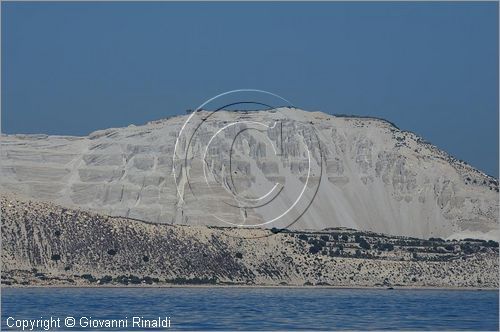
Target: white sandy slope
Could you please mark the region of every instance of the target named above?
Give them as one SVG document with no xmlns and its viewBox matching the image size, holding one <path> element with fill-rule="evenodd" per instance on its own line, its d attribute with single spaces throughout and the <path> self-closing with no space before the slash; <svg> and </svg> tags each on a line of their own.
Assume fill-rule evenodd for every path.
<svg viewBox="0 0 500 332">
<path fill-rule="evenodd" d="M 65 206 L 81 208 L 111 215 L 135 218 L 152 222 L 227 226 L 221 219 L 237 224 L 253 225 L 272 220 L 287 211 L 299 195 L 309 171 L 307 149 L 311 157 L 310 176 L 303 195 L 289 213 L 264 227 L 285 227 L 301 216 L 291 227 L 297 229 L 321 229 L 340 226 L 397 235 L 426 237 L 498 239 L 498 181 L 454 158 L 410 132 L 401 131 L 386 121 L 372 118 L 337 117 L 317 112 L 307 112 L 297 109 L 281 108 L 275 110 L 255 112 L 219 112 L 205 121 L 195 133 L 188 150 L 188 158 L 184 161 L 184 153 L 197 122 L 190 122 L 179 137 L 177 155 L 180 160 L 173 165 L 174 148 L 180 131 L 188 116 L 180 116 L 143 125 L 97 131 L 86 137 L 31 135 L 2 135 L 0 191 L 18 194 L 30 199 L 52 201 Z M 253 197 L 263 195 L 277 183 L 284 189 L 271 203 L 258 208 L 242 208 L 228 192 L 232 188 L 240 194 Z M 247 130 L 234 139 L 237 128 L 251 127 L 251 123 L 241 124 L 222 131 L 212 142 L 205 161 L 210 187 L 205 184 L 202 157 L 209 141 L 218 130 L 236 121 L 263 123 L 275 128 L 259 131 Z M 234 184 L 229 183 L 228 151 L 235 140 L 231 166 Z M 191 119 L 200 121 L 209 114 L 200 111 Z M 310 208 L 306 209 L 320 183 Z M 172 175 L 174 165 L 177 179 Z M 227 205 L 232 200 L 235 206 Z"/>
</svg>

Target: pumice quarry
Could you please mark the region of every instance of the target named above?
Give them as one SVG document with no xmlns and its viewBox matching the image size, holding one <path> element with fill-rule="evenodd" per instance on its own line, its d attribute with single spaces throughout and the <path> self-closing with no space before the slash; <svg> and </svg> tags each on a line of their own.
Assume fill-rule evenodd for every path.
<svg viewBox="0 0 500 332">
<path fill-rule="evenodd" d="M 499 196 L 498 180 L 455 158 L 413 133 L 401 130 L 389 121 L 368 117 L 338 116 L 292 108 L 279 108 L 256 112 L 241 111 L 198 112 L 203 125 L 185 126 L 189 114 L 137 125 L 96 131 L 86 136 L 2 135 L 0 190 L 2 226 L 2 284 L 10 286 L 156 286 L 194 285 L 465 288 L 498 288 L 498 212 Z M 231 202 L 231 195 L 239 197 Z"/>
</svg>

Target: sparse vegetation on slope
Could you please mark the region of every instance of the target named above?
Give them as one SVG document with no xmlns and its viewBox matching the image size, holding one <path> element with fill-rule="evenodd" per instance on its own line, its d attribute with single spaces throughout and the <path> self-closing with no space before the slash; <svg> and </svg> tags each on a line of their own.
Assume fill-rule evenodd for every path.
<svg viewBox="0 0 500 332">
<path fill-rule="evenodd" d="M 191 285 L 298 285 L 365 286 L 486 287 L 498 287 L 498 242 L 469 239 L 462 241 L 445 241 L 437 238 L 425 240 L 407 237 L 399 237 L 347 229 L 328 229 L 323 231 L 305 232 L 281 230 L 245 229 L 199 226 L 157 225 L 121 218 L 109 217 L 83 211 L 66 209 L 52 204 L 21 200 L 11 196 L 1 195 L 2 226 L 2 284 L 7 285 L 149 285 L 168 284 Z"/>
</svg>

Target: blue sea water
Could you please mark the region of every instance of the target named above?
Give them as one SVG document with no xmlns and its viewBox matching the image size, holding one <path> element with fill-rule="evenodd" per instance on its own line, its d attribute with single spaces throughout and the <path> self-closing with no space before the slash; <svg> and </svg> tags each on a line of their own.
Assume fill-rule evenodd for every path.
<svg viewBox="0 0 500 332">
<path fill-rule="evenodd" d="M 75 317 L 75 326 L 71 330 L 94 330 L 99 328 L 83 328 L 78 325 L 81 317 L 96 319 L 127 319 L 129 329 L 140 330 L 131 326 L 133 316 L 155 319 L 169 317 L 172 330 L 341 330 L 353 329 L 358 330 L 499 330 L 499 291 L 414 290 L 385 290 L 304 288 L 132 288 L 3 288 L 1 296 L 2 329 L 8 329 L 7 320 L 11 316 L 10 325 L 17 319 L 60 318 L 60 330 L 70 330 L 64 326 L 64 318 Z"/>
</svg>

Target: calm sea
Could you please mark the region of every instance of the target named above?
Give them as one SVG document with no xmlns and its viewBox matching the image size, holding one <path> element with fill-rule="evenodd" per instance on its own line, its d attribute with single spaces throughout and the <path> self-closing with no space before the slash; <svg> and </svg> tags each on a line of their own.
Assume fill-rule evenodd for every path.
<svg viewBox="0 0 500 332">
<path fill-rule="evenodd" d="M 13 324 L 15 320 L 60 318 L 60 329 L 64 329 L 65 318 L 73 317 L 76 325 L 71 330 L 82 329 L 79 324 L 83 316 L 83 324 L 90 322 L 97 324 L 103 319 L 121 319 L 128 322 L 128 329 L 132 329 L 133 316 L 153 320 L 169 318 L 171 329 L 198 330 L 283 330 L 306 329 L 311 330 L 384 329 L 399 330 L 403 329 L 418 330 L 499 330 L 499 295 L 497 291 L 396 290 L 311 289 L 271 288 L 54 288 L 46 289 L 38 288 L 6 289 L 1 293 L 2 329 L 8 329 L 7 318 L 12 317 L 8 324 Z"/>
</svg>

